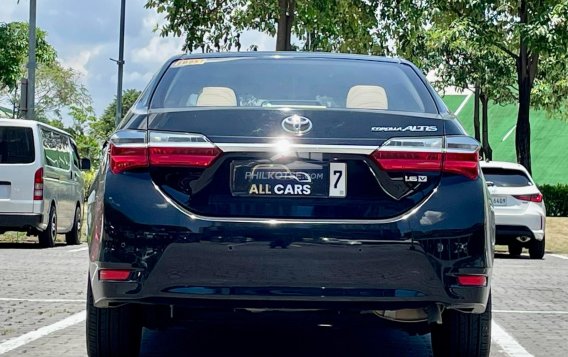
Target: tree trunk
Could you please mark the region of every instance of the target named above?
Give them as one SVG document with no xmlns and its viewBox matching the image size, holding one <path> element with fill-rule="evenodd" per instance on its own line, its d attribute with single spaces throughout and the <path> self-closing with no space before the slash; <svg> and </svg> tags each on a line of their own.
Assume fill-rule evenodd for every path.
<svg viewBox="0 0 568 357">
<path fill-rule="evenodd" d="M 474 115 L 473 119 L 474 131 L 475 139 L 481 143 L 480 126 L 479 115 L 479 111 L 480 91 L 478 86 L 476 84 L 475 88 L 474 97 Z"/>
<path fill-rule="evenodd" d="M 492 149 L 490 145 L 489 139 L 488 128 L 488 103 L 489 99 L 487 95 L 482 91 L 480 91 L 479 99 L 480 99 L 482 110 L 482 131 L 483 137 L 482 144 L 484 156 L 485 160 L 492 160 Z"/>
<path fill-rule="evenodd" d="M 537 52 L 530 53 L 525 40 L 521 35 L 520 44 L 519 55 L 517 59 L 517 69 L 519 93 L 518 99 L 519 105 L 515 137 L 516 147 L 517 162 L 521 164 L 532 174 L 530 138 L 531 136 L 530 123 L 530 110 L 531 92 L 537 70 L 539 56 Z M 519 15 L 521 23 L 528 24 L 528 15 L 527 0 L 521 0 L 519 3 Z"/>
<path fill-rule="evenodd" d="M 516 146 L 517 162 L 523 165 L 528 171 L 532 173 L 531 160 L 530 133 L 531 135 L 530 122 L 530 107 L 531 85 L 529 79 L 527 78 L 521 74 L 519 74 L 519 105 L 515 137 Z"/>
<path fill-rule="evenodd" d="M 280 9 L 278 24 L 276 40 L 276 51 L 288 51 L 292 50 L 291 43 L 291 33 L 294 19 L 295 5 L 295 0 L 279 0 L 279 11 Z"/>
</svg>

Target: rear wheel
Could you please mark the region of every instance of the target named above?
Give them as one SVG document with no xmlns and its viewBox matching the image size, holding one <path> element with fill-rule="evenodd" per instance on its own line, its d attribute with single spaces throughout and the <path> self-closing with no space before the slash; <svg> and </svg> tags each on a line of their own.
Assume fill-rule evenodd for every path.
<svg viewBox="0 0 568 357">
<path fill-rule="evenodd" d="M 464 313 L 456 310 L 449 310 L 445 311 L 442 317 L 443 323 L 439 324 L 433 325 L 431 333 L 433 353 L 437 357 L 447 357 L 458 356 L 460 357 L 489 356 L 491 339 L 491 297 L 490 295 L 487 305 L 486 311 L 481 314 Z"/>
<path fill-rule="evenodd" d="M 66 241 L 67 245 L 76 245 L 80 244 L 81 224 L 81 211 L 79 206 L 76 206 L 75 216 L 72 228 L 67 234 L 66 232 Z"/>
<path fill-rule="evenodd" d="M 523 249 L 521 245 L 517 243 L 510 243 L 508 246 L 508 250 L 510 255 L 513 256 L 520 256 L 522 252 L 522 248 Z"/>
<path fill-rule="evenodd" d="M 90 283 L 89 281 L 87 296 L 87 316 L 86 327 L 87 349 L 89 357 L 123 357 L 138 356 L 140 348 L 142 329 L 142 325 L 135 306 L 131 305 L 124 305 L 119 307 L 109 308 L 99 308 L 95 307 Z"/>
<path fill-rule="evenodd" d="M 56 239 L 57 233 L 57 215 L 55 206 L 52 205 L 50 209 L 47 226 L 45 230 L 39 233 L 39 242 L 40 246 L 46 248 L 53 247 Z"/>
<path fill-rule="evenodd" d="M 539 241 L 535 239 L 531 241 L 529 248 L 529 255 L 531 259 L 541 259 L 544 257 L 545 253 L 545 238 L 543 237 L 544 238 L 540 241 Z"/>
</svg>

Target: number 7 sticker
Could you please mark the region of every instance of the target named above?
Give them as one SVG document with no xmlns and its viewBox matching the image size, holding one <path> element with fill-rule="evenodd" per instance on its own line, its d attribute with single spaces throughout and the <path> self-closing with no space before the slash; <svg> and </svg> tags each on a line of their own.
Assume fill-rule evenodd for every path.
<svg viewBox="0 0 568 357">
<path fill-rule="evenodd" d="M 330 163 L 330 171 L 329 194 L 330 197 L 346 197 L 346 163 Z"/>
</svg>

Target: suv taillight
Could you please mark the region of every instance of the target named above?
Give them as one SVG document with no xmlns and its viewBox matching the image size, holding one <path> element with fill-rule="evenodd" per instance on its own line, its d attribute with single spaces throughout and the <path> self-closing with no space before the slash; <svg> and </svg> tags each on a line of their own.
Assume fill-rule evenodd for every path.
<svg viewBox="0 0 568 357">
<path fill-rule="evenodd" d="M 34 178 L 34 183 L 33 200 L 43 200 L 44 178 L 43 179 L 44 170 L 43 168 L 39 168 L 35 173 Z"/>
<path fill-rule="evenodd" d="M 382 170 L 387 171 L 424 171 L 429 172 L 438 171 L 463 175 L 471 179 L 477 179 L 479 172 L 479 143 L 472 138 L 465 136 L 450 136 L 446 137 L 408 138 L 394 138 L 389 140 L 372 153 L 372 157 Z"/>
<path fill-rule="evenodd" d="M 143 131 L 125 131 L 118 132 L 111 138 L 110 147 L 110 166 L 113 173 L 117 174 L 123 171 L 151 166 L 201 167 L 209 167 L 222 152 L 204 136 L 199 134 L 151 131 L 147 133 Z"/>
<path fill-rule="evenodd" d="M 522 195 L 516 195 L 512 196 L 519 200 L 534 202 L 539 203 L 543 201 L 543 195 L 539 193 L 538 194 Z"/>
</svg>

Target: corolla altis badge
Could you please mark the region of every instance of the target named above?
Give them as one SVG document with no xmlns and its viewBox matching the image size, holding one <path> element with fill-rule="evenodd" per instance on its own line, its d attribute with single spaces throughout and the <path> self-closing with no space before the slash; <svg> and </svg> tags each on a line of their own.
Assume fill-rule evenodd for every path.
<svg viewBox="0 0 568 357">
<path fill-rule="evenodd" d="M 282 128 L 287 132 L 299 136 L 303 135 L 309 132 L 312 128 L 312 124 L 311 120 L 305 117 L 297 115 L 293 115 L 283 119 L 282 124 Z"/>
<path fill-rule="evenodd" d="M 382 127 L 371 127 L 371 131 L 374 132 L 405 132 L 409 131 L 414 132 L 433 132 L 438 131 L 438 127 L 436 126 L 417 126 L 395 127 L 384 127 L 380 126 Z"/>
</svg>

